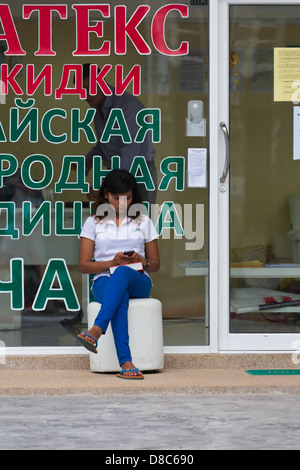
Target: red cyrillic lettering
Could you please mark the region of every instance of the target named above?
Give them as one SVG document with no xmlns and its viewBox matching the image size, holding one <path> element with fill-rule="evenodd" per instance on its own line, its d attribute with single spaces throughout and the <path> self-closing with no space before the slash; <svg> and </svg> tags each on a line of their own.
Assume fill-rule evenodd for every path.
<svg viewBox="0 0 300 470">
<path fill-rule="evenodd" d="M 97 93 L 97 86 L 98 84 L 105 96 L 111 96 L 112 92 L 104 80 L 104 78 L 111 69 L 113 65 L 106 64 L 102 69 L 98 75 L 98 69 L 97 65 L 93 64 L 90 67 L 90 81 L 89 85 L 90 85 L 89 93 L 92 95 L 96 95 Z"/>
<path fill-rule="evenodd" d="M 63 95 L 74 95 L 79 94 L 81 99 L 86 99 L 87 92 L 83 87 L 83 81 L 82 64 L 74 64 L 72 65 L 68 64 L 63 66 L 63 72 L 61 82 L 59 86 L 56 90 L 55 97 L 57 99 L 61 99 Z M 72 70 L 75 71 L 75 77 L 76 75 L 75 84 L 75 88 L 68 88 L 69 77 Z"/>
<path fill-rule="evenodd" d="M 100 49 L 90 49 L 89 42 L 89 33 L 95 33 L 99 38 L 103 37 L 103 21 L 99 21 L 93 26 L 89 25 L 89 11 L 91 10 L 95 11 L 96 10 L 101 12 L 104 18 L 108 18 L 110 15 L 110 7 L 108 4 L 100 5 L 95 5 L 91 4 L 87 5 L 78 5 L 76 4 L 71 6 L 76 12 L 76 18 L 77 24 L 76 28 L 77 36 L 77 49 L 73 53 L 74 56 L 91 56 L 89 55 L 98 56 L 106 56 L 110 55 L 110 41 L 105 41 Z"/>
<path fill-rule="evenodd" d="M 9 84 L 17 96 L 18 95 L 23 95 L 23 92 L 19 85 L 15 80 L 16 75 L 18 74 L 23 67 L 24 66 L 20 64 L 16 64 L 10 73 L 8 73 L 8 64 L 1 64 L 0 68 L 1 74 L 0 72 L 2 88 L 1 94 L 7 95 L 8 93 L 8 84 Z"/>
<path fill-rule="evenodd" d="M 123 69 L 124 69 L 123 65 L 116 65 L 115 71 L 116 73 L 115 77 L 116 77 L 115 81 L 116 85 L 116 95 L 122 95 L 128 86 L 131 81 L 133 82 L 133 95 L 137 96 L 141 94 L 141 65 L 135 65 L 131 70 L 125 79 L 123 79 Z"/>
<path fill-rule="evenodd" d="M 162 54 L 172 56 L 187 55 L 189 51 L 189 42 L 182 42 L 178 50 L 173 50 L 168 47 L 165 40 L 165 24 L 167 16 L 170 11 L 175 10 L 179 11 L 182 18 L 187 18 L 189 14 L 188 5 L 183 5 L 169 4 L 171 5 L 166 5 L 160 8 L 154 16 L 152 24 L 152 39 L 154 47 Z"/>
<path fill-rule="evenodd" d="M 62 19 L 67 19 L 67 5 L 23 5 L 23 18 L 26 19 L 30 18 L 32 11 L 39 11 L 39 49 L 34 54 L 37 56 L 46 56 L 57 55 L 52 49 L 52 12 L 57 11 Z"/>
<path fill-rule="evenodd" d="M 6 4 L 2 4 L 0 7 L 0 22 L 2 23 L 2 27 L 5 34 L 0 34 L 0 40 L 4 40 L 7 42 L 8 50 L 4 53 L 7 55 L 14 55 L 18 56 L 21 55 L 26 55 L 26 53 L 21 47 L 16 29 L 13 20 L 9 6 Z"/>
<path fill-rule="evenodd" d="M 32 64 L 27 64 L 27 81 L 26 94 L 30 96 L 33 95 L 42 82 L 44 80 L 44 95 L 49 97 L 52 93 L 52 65 L 50 64 L 45 65 L 41 72 L 39 74 L 35 80 L 34 75 L 35 66 Z"/>
<path fill-rule="evenodd" d="M 139 54 L 144 55 L 149 55 L 151 52 L 151 50 L 146 42 L 137 29 L 138 26 L 148 13 L 150 9 L 150 6 L 139 6 L 134 13 L 128 22 L 126 24 L 126 15 L 127 7 L 122 5 L 115 7 L 115 53 L 119 55 L 125 55 L 127 51 L 127 42 L 126 37 L 128 36 L 137 50 Z"/>
</svg>

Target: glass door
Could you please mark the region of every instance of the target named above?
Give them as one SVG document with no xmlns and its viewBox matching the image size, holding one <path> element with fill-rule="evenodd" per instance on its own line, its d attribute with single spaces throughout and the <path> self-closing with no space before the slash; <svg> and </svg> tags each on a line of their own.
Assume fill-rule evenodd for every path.
<svg viewBox="0 0 300 470">
<path fill-rule="evenodd" d="M 230 350 L 295 350 L 300 337 L 300 143 L 300 109 L 298 92 L 300 83 L 300 2 L 251 2 L 219 0 L 220 40 L 219 44 L 220 70 L 220 102 L 219 137 L 220 141 L 219 182 L 220 227 L 231 227 L 220 233 L 220 348 Z"/>
</svg>

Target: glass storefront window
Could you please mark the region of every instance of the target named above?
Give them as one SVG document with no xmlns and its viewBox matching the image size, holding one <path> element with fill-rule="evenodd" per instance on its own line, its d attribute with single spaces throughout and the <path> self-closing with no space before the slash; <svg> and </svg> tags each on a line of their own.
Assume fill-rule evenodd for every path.
<svg viewBox="0 0 300 470">
<path fill-rule="evenodd" d="M 299 51 L 299 19 L 300 7 L 293 5 L 246 6 L 230 6 L 230 107 L 231 153 L 230 207 L 231 215 L 231 312 L 230 333 L 300 333 L 299 306 L 291 304 L 285 307 L 284 303 L 300 299 L 298 231 L 299 209 L 299 170 L 293 133 L 294 113 L 298 106 L 292 99 L 292 87 L 288 99 L 277 96 L 279 88 L 275 80 L 281 76 L 288 90 L 295 63 L 290 55 Z M 276 65 L 275 57 L 277 47 L 283 53 L 289 54 L 289 59 Z M 282 303 L 281 308 L 275 304 Z M 299 87 L 295 85 L 296 93 Z"/>
<path fill-rule="evenodd" d="M 120 95 L 125 91 L 136 95 L 148 112 L 148 121 L 141 116 L 140 127 L 147 122 L 154 124 L 150 131 L 155 152 L 155 164 L 158 176 L 156 199 L 150 213 L 160 235 L 161 271 L 152 275 L 153 285 L 152 296 L 161 300 L 163 307 L 165 345 L 208 345 L 209 327 L 208 278 L 209 260 L 208 229 L 209 220 L 208 73 L 208 5 L 196 5 L 184 2 L 171 8 L 169 3 L 157 0 L 148 7 L 132 0 L 126 8 L 109 1 L 99 9 L 99 2 L 62 3 L 56 6 L 43 2 L 31 7 L 13 1 L 0 5 L 0 61 L 1 67 L 0 172 L 0 338 L 7 347 L 36 347 L 79 346 L 75 336 L 87 324 L 88 281 L 78 270 L 79 235 L 82 224 L 89 214 L 92 200 L 106 169 L 101 155 L 97 156 L 89 175 L 85 177 L 84 158 L 97 141 L 91 108 L 84 99 L 78 67 L 84 63 L 96 64 L 102 72 L 97 84 L 107 90 L 105 83 L 117 87 Z M 151 190 L 151 180 L 142 155 L 132 155 L 137 158 L 130 168 L 140 182 Z M 126 138 L 126 124 L 117 113 L 108 131 L 108 140 L 116 133 Z M 190 276 L 190 267 L 197 265 L 204 269 L 201 276 Z M 129 24 L 130 18 L 132 28 L 125 34 L 119 24 Z"/>
</svg>

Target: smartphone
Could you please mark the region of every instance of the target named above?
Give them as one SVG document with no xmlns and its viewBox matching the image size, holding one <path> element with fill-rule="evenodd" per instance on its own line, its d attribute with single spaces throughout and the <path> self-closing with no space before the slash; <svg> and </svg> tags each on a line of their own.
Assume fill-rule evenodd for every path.
<svg viewBox="0 0 300 470">
<path fill-rule="evenodd" d="M 132 256 L 134 252 L 134 250 L 130 250 L 128 251 L 124 251 L 123 254 L 130 256 Z"/>
</svg>

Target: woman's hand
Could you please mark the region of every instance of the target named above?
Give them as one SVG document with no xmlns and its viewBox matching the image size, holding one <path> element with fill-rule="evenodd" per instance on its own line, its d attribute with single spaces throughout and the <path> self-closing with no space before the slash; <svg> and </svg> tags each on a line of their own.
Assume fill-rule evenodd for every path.
<svg viewBox="0 0 300 470">
<path fill-rule="evenodd" d="M 144 264 L 146 260 L 136 252 L 132 252 L 134 253 L 131 255 L 124 254 L 123 252 L 117 252 L 112 262 L 114 266 L 115 265 L 122 265 L 127 264 L 141 262 L 144 266 Z"/>
<path fill-rule="evenodd" d="M 127 255 L 128 263 L 130 263 L 143 262 L 144 258 L 140 256 L 137 252 L 135 252 L 131 255 Z"/>
<path fill-rule="evenodd" d="M 160 262 L 158 248 L 157 240 L 155 239 L 145 245 L 145 253 L 146 257 L 144 257 L 135 252 L 131 255 L 126 255 L 122 252 L 117 253 L 114 258 L 113 262 L 116 262 L 115 265 L 119 265 L 139 262 L 142 263 L 143 268 L 150 272 L 155 272 L 159 270 L 160 266 Z"/>
<path fill-rule="evenodd" d="M 134 256 L 132 255 L 126 255 L 122 252 L 117 252 L 112 261 L 112 265 L 115 266 L 127 264 L 134 262 L 133 259 Z"/>
</svg>

